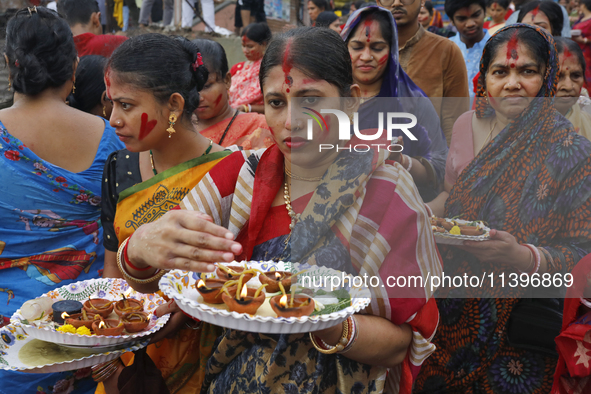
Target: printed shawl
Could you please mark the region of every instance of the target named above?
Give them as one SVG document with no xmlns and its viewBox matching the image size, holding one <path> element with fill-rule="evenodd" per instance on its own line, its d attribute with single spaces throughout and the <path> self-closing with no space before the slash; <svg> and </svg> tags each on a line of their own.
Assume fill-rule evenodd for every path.
<svg viewBox="0 0 591 394">
<path fill-rule="evenodd" d="M 384 282 L 389 275 L 435 275 L 441 271 L 440 261 L 432 235 L 427 213 L 409 174 L 397 164 L 386 164 L 383 152 L 352 153 L 344 151 L 328 169 L 302 214 L 291 235 L 291 260 L 328 266 L 335 254 L 346 261 L 337 268 L 379 276 Z M 246 259 L 250 258 L 257 236 L 263 226 L 275 195 L 284 186 L 283 157 L 276 145 L 263 151 L 234 153 L 213 169 L 187 196 L 181 203 L 181 208 L 202 211 L 212 216 L 215 222 L 225 226 L 242 239 Z M 421 288 L 414 298 L 389 298 L 389 291 L 382 289 L 375 295 L 367 312 L 390 320 L 396 324 L 408 323 L 413 329 L 413 340 L 405 362 L 389 373 L 389 384 L 393 392 L 410 393 L 414 376 L 423 362 L 434 350 L 430 340 L 437 326 L 438 316 L 430 289 Z M 338 379 L 335 383 L 341 391 L 350 391 L 353 384 L 366 384 L 369 392 L 382 392 L 384 369 L 353 363 L 363 368 L 346 369 L 352 376 L 337 367 Z M 305 337 L 302 344 L 314 358 L 306 364 L 311 380 L 297 382 L 300 389 L 308 387 L 304 392 L 311 392 L 312 387 L 321 387 L 322 377 L 312 373 L 317 365 L 327 365 L 329 369 L 323 373 L 335 375 L 334 362 L 339 363 L 349 359 L 339 355 L 327 357 L 316 352 Z M 257 379 L 257 385 L 271 389 L 279 383 L 271 379 L 274 373 L 281 375 L 280 383 L 294 384 L 289 375 L 279 373 L 289 371 L 295 365 L 284 365 L 282 369 L 272 363 L 264 367 L 267 375 L 259 376 L 240 375 L 235 384 L 250 384 Z M 233 357 L 215 352 L 209 366 L 210 392 L 223 392 L 221 378 L 216 380 L 216 375 L 242 367 L 231 363 Z M 366 370 L 360 381 L 353 377 L 353 371 Z M 263 356 L 253 361 L 256 365 L 269 357 Z M 225 337 L 218 346 L 222 349 L 226 341 Z M 235 356 L 236 348 L 232 348 L 230 354 Z M 261 354 L 274 349 L 261 350 Z M 283 343 L 281 337 L 277 346 Z"/>
</svg>

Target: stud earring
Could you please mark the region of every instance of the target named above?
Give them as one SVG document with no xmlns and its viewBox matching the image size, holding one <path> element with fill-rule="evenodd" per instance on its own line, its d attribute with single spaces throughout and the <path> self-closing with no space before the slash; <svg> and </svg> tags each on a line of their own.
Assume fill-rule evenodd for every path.
<svg viewBox="0 0 591 394">
<path fill-rule="evenodd" d="M 354 124 L 354 115 L 352 112 L 349 116 L 350 122 L 350 124 Z"/>
<path fill-rule="evenodd" d="M 171 113 L 169 117 L 169 127 L 167 130 L 167 131 L 169 134 L 169 138 L 171 138 L 172 134 L 176 133 L 176 130 L 174 129 L 174 125 L 177 119 L 177 115 L 175 113 Z"/>
</svg>

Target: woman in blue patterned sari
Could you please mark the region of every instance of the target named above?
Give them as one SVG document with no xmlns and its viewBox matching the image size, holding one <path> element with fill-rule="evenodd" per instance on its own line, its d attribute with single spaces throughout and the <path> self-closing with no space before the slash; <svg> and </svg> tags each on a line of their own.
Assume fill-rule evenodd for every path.
<svg viewBox="0 0 591 394">
<path fill-rule="evenodd" d="M 10 83 L 15 92 L 14 106 L 0 112 L 0 280 L 0 334 L 8 347 L 21 338 L 8 323 L 10 317 L 24 302 L 56 288 L 81 280 L 99 277 L 103 266 L 102 230 L 99 220 L 102 170 L 108 154 L 123 147 L 112 129 L 104 120 L 69 107 L 65 102 L 74 85 L 77 57 L 72 35 L 68 25 L 55 12 L 40 7 L 20 10 L 8 24 L 5 58 L 8 64 Z M 0 375 L 0 393 L 71 392 L 73 388 L 78 393 L 94 392 L 96 385 L 84 370 L 60 374 L 25 374 L 1 370 Z M 0 350 L 0 364 L 4 361 Z"/>
</svg>

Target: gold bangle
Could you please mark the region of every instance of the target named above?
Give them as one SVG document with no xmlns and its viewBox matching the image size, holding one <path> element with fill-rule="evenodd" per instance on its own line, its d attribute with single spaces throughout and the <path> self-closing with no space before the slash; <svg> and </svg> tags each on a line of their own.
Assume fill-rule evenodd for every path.
<svg viewBox="0 0 591 394">
<path fill-rule="evenodd" d="M 157 269 L 154 274 L 154 275 L 145 279 L 141 279 L 130 275 L 127 271 L 123 265 L 122 260 L 122 256 L 123 250 L 125 246 L 129 240 L 129 238 L 122 242 L 118 250 L 116 257 L 118 267 L 120 271 L 123 275 L 126 280 L 129 280 L 139 284 L 147 284 L 159 280 L 167 271 L 165 270 Z"/>
<path fill-rule="evenodd" d="M 243 109 L 243 112 L 248 113 L 249 111 L 248 112 L 248 107 L 246 105 L 242 105 Z"/>
<path fill-rule="evenodd" d="M 340 339 L 336 346 L 334 346 L 329 349 L 325 349 L 318 345 L 315 338 L 314 334 L 310 332 L 309 335 L 312 343 L 316 350 L 324 354 L 332 354 L 343 351 L 345 347 L 348 342 L 349 326 L 349 319 L 347 318 L 343 323 L 343 332 Z M 329 346 L 331 345 L 326 345 Z"/>
</svg>

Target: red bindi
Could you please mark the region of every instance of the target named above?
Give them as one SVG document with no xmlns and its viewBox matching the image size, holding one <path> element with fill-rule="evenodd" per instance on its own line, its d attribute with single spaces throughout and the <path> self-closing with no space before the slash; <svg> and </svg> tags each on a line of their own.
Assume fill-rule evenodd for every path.
<svg viewBox="0 0 591 394">
<path fill-rule="evenodd" d="M 148 121 L 148 116 L 146 113 L 142 113 L 141 118 L 141 122 L 139 138 L 140 141 L 144 139 L 153 129 L 156 125 L 158 120 L 154 120 Z"/>
<path fill-rule="evenodd" d="M 364 22 L 365 29 L 365 33 L 367 40 L 367 42 L 370 42 L 371 36 L 370 29 L 372 22 L 372 18 L 367 18 Z"/>
<path fill-rule="evenodd" d="M 510 68 L 515 68 L 515 63 L 511 63 L 510 66 Z"/>
<path fill-rule="evenodd" d="M 290 58 L 290 52 L 292 39 L 291 39 L 287 42 L 286 46 L 283 59 L 283 63 L 282 67 L 284 74 L 285 78 L 284 82 L 288 87 L 286 90 L 287 93 L 291 92 L 289 88 L 293 85 L 293 79 L 290 75 L 290 72 L 292 68 L 292 62 Z"/>
<path fill-rule="evenodd" d="M 517 60 L 519 57 L 517 51 L 518 42 L 517 35 L 517 30 L 516 28 L 511 38 L 507 44 L 507 60 L 512 59 Z"/>
</svg>

